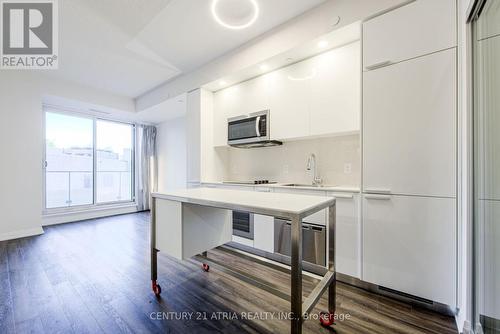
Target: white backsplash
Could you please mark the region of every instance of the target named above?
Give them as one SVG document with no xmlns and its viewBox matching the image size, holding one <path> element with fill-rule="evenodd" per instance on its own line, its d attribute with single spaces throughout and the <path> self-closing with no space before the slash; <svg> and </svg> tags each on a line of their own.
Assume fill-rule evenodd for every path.
<svg viewBox="0 0 500 334">
<path fill-rule="evenodd" d="M 306 171 L 307 159 L 312 152 L 316 155 L 318 172 L 324 184 L 335 185 L 360 186 L 360 138 L 358 134 L 347 136 L 302 140 L 286 142 L 281 146 L 249 149 L 229 148 L 227 156 L 228 169 L 226 173 L 225 180 L 250 180 L 265 179 L 285 183 L 302 183 L 309 184 L 312 180 L 312 171 Z"/>
</svg>

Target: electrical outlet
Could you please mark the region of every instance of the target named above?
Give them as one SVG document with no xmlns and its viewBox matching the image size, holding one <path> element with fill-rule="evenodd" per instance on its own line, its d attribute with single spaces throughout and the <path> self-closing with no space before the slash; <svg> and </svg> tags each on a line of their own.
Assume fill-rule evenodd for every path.
<svg viewBox="0 0 500 334">
<path fill-rule="evenodd" d="M 350 163 L 345 163 L 344 166 L 344 173 L 347 174 L 351 174 L 352 170 L 352 164 Z"/>
</svg>

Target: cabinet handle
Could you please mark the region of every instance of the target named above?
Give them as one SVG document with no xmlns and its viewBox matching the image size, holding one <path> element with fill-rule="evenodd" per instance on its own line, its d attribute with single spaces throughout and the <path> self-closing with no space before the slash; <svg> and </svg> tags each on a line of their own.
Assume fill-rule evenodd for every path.
<svg viewBox="0 0 500 334">
<path fill-rule="evenodd" d="M 354 195 L 350 194 L 351 195 L 347 194 L 332 194 L 330 195 L 336 198 L 349 199 L 353 199 L 354 197 Z"/>
<path fill-rule="evenodd" d="M 369 194 L 364 195 L 365 199 L 378 200 L 390 200 L 391 198 L 391 196 L 387 195 L 381 195 Z"/>
<path fill-rule="evenodd" d="M 260 131 L 260 118 L 262 117 L 258 116 L 256 119 L 255 125 L 255 129 L 256 131 L 257 137 L 260 137 L 261 136 Z"/>
<path fill-rule="evenodd" d="M 366 70 L 371 70 L 379 68 L 384 66 L 389 65 L 392 63 L 390 60 L 386 60 L 388 61 L 384 61 L 373 64 L 365 67 Z"/>
<path fill-rule="evenodd" d="M 391 192 L 391 190 L 389 189 L 380 189 L 374 188 L 368 189 L 368 188 L 364 190 L 365 193 L 382 194 L 390 194 Z"/>
</svg>

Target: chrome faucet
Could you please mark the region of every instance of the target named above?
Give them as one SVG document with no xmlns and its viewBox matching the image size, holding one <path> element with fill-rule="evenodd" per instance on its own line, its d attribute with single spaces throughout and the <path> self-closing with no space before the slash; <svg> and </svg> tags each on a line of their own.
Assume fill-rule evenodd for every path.
<svg viewBox="0 0 500 334">
<path fill-rule="evenodd" d="M 309 157 L 307 163 L 307 167 L 305 168 L 309 171 L 313 170 L 313 177 L 312 184 L 313 186 L 317 186 L 321 185 L 322 181 L 317 172 L 317 166 L 316 157 L 314 153 L 312 153 Z"/>
</svg>

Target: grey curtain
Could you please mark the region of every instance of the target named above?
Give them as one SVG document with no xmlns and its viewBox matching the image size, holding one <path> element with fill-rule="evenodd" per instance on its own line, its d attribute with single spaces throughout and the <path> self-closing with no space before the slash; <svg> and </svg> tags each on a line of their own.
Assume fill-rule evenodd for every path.
<svg viewBox="0 0 500 334">
<path fill-rule="evenodd" d="M 139 125 L 138 128 L 137 138 L 138 142 L 138 157 L 139 161 L 138 165 L 139 169 L 137 174 L 138 176 L 138 198 L 137 202 L 139 211 L 150 210 L 150 198 L 151 192 L 157 191 L 157 157 L 156 146 L 157 130 L 155 126 Z"/>
</svg>

